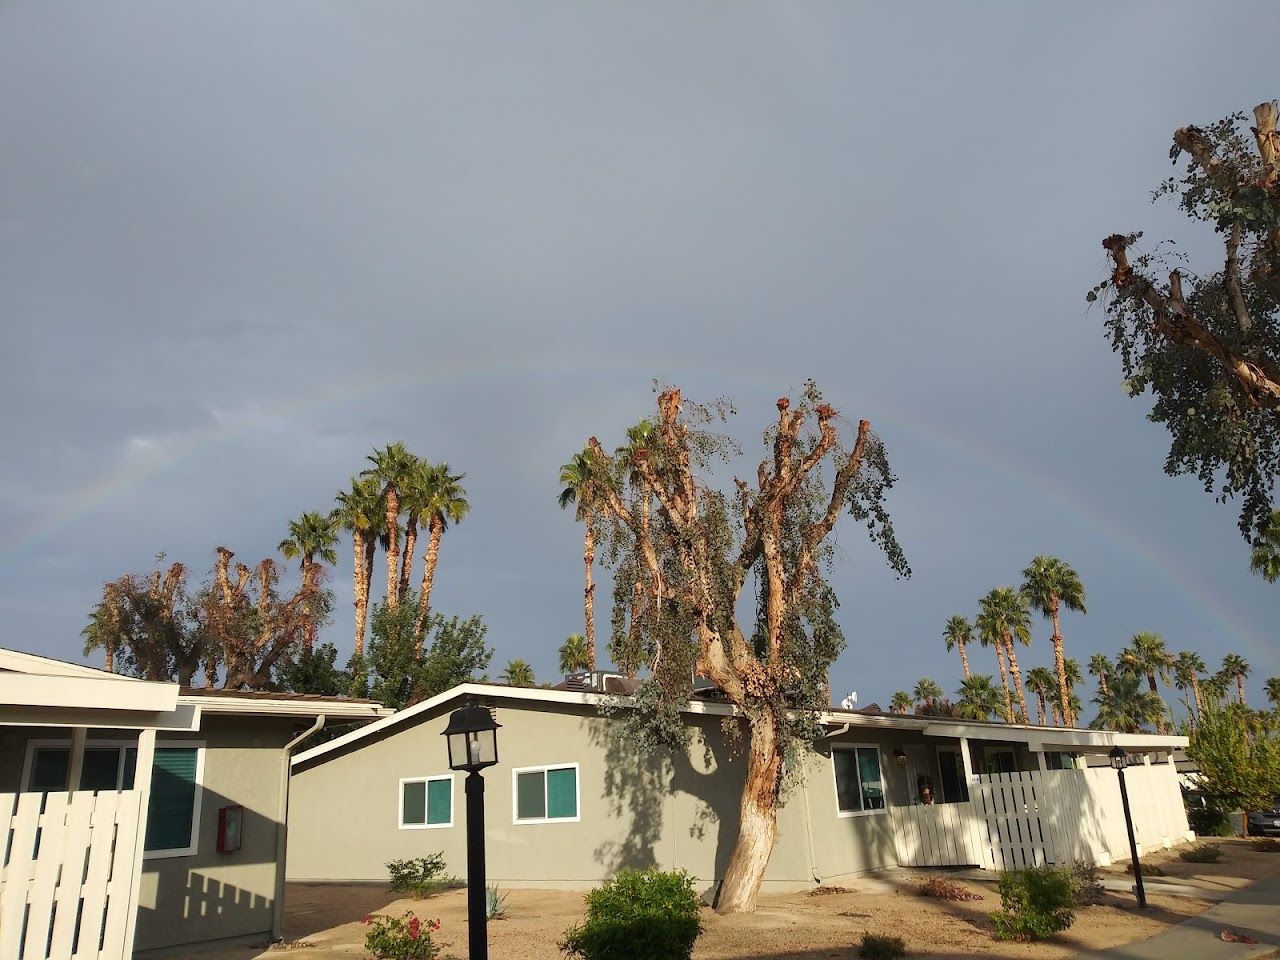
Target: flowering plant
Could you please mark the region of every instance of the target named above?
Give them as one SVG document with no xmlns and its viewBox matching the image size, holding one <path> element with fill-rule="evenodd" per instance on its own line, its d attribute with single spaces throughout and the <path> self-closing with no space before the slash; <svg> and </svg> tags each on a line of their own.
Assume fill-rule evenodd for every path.
<svg viewBox="0 0 1280 960">
<path fill-rule="evenodd" d="M 440 947 L 432 941 L 432 935 L 441 928 L 437 919 L 423 920 L 410 911 L 402 917 L 395 917 L 371 914 L 364 917 L 361 922 L 372 927 L 366 935 L 365 948 L 379 960 L 433 960 L 439 955 Z"/>
</svg>

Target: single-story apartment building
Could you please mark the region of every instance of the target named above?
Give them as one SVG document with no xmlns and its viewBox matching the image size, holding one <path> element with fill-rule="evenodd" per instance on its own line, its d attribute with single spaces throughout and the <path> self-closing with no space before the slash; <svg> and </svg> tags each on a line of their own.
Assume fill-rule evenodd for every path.
<svg viewBox="0 0 1280 960">
<path fill-rule="evenodd" d="M 295 746 L 326 724 L 374 720 L 391 712 L 374 701 L 200 689 L 146 681 L 0 648 L 0 848 L 7 850 L 0 866 L 0 956 L 63 959 L 78 955 L 94 936 L 102 943 L 102 959 L 214 940 L 271 939 L 281 931 L 289 757 Z"/>
<path fill-rule="evenodd" d="M 608 694 L 602 681 L 581 690 L 530 688 L 468 683 L 294 756 L 287 875 L 291 881 L 385 881 L 388 861 L 443 851 L 451 874 L 465 874 L 464 774 L 450 772 L 443 732 L 450 712 L 468 701 L 490 707 L 498 723 L 498 765 L 485 771 L 487 879 L 510 887 L 590 888 L 624 867 L 686 868 L 709 891 L 722 877 L 736 838 L 744 758 L 732 735 L 734 708 L 713 698 L 692 700 L 682 713 L 692 733 L 688 750 L 642 755 L 613 736 L 629 698 Z M 1105 756 L 1118 745 L 1138 759 L 1127 778 L 1142 847 L 1167 846 L 1190 837 L 1169 752 L 1186 744 L 1181 737 L 989 723 L 834 709 L 820 716 L 825 735 L 793 774 L 779 817 L 778 839 L 766 876 L 766 890 L 799 889 L 897 865 L 971 864 L 988 868 L 1079 859 L 1102 861 L 1128 856 L 1116 777 Z"/>
</svg>

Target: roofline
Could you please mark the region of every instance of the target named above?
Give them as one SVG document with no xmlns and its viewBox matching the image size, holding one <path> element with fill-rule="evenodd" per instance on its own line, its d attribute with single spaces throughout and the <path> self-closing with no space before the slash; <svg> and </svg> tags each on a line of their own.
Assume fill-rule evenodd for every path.
<svg viewBox="0 0 1280 960">
<path fill-rule="evenodd" d="M 207 715 L 243 715 L 305 717 L 325 716 L 330 719 L 374 719 L 394 714 L 393 710 L 375 702 L 361 701 L 280 699 L 268 698 L 242 698 L 229 696 L 180 694 L 177 699 L 179 704 L 198 706 Z"/>
<path fill-rule="evenodd" d="M 51 676 L 89 678 L 127 682 L 144 682 L 135 678 L 113 673 L 96 668 L 35 654 L 0 647 L 0 669 L 19 673 Z"/>
</svg>

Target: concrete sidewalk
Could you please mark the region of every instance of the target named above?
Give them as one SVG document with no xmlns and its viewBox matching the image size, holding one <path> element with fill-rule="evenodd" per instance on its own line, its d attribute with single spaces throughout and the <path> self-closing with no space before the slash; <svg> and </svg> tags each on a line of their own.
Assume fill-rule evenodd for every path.
<svg viewBox="0 0 1280 960">
<path fill-rule="evenodd" d="M 1080 955 L 1076 960 L 1254 960 L 1280 953 L 1280 875 L 1257 882 L 1227 897 L 1201 914 L 1149 939 L 1101 951 Z M 1223 929 L 1249 936 L 1260 942 L 1255 945 L 1225 942 L 1219 936 Z"/>
</svg>

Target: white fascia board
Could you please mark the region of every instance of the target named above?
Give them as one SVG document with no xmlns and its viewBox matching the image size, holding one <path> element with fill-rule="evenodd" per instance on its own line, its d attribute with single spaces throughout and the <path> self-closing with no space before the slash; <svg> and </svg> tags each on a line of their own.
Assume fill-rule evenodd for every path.
<svg viewBox="0 0 1280 960">
<path fill-rule="evenodd" d="M 38 675 L 22 673 L 4 672 L 0 674 L 0 704 L 41 707 L 62 707 L 86 709 L 107 709 L 140 712 L 171 712 L 178 706 L 178 684 L 141 681 L 121 683 L 99 677 Z"/>
<path fill-rule="evenodd" d="M 313 717 L 322 716 L 335 719 L 371 719 L 387 716 L 393 712 L 389 708 L 369 703 L 346 703 L 339 701 L 315 701 L 261 698 L 219 697 L 215 695 L 181 695 L 178 702 L 200 707 L 205 714 L 225 714 L 294 717 Z"/>
<path fill-rule="evenodd" d="M 198 707 L 180 704 L 173 711 L 156 712 L 68 707 L 54 707 L 0 706 L 0 724 L 5 726 L 85 728 L 90 729 L 153 730 L 164 732 L 196 732 L 200 726 L 201 713 Z"/>
<path fill-rule="evenodd" d="M 112 681 L 139 682 L 135 678 L 127 677 L 90 667 L 14 650 L 0 648 L 0 671 L 12 671 L 18 673 L 52 676 L 81 677 Z"/>
<path fill-rule="evenodd" d="M 1115 731 L 1062 728 L 1032 727 L 1020 725 L 997 725 L 931 721 L 925 729 L 926 735 L 955 738 L 963 737 L 974 740 L 994 740 L 1008 742 L 1024 742 L 1032 751 L 1053 750 L 1096 750 L 1104 752 L 1116 745 L 1138 751 L 1165 751 L 1185 747 L 1189 741 L 1185 737 L 1166 735 L 1120 733 Z"/>
</svg>

